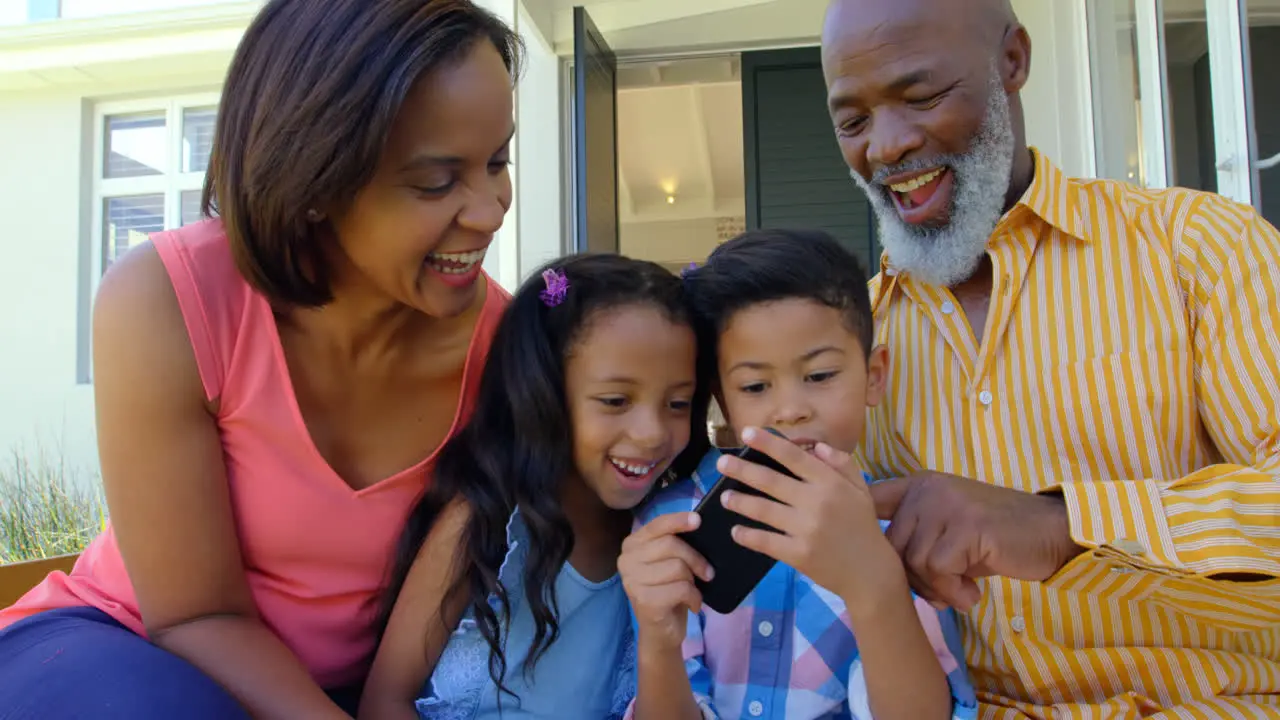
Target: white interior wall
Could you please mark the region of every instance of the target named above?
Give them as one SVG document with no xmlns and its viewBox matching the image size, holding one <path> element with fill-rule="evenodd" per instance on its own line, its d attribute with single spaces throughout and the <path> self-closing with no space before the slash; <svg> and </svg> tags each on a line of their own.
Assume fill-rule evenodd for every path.
<svg viewBox="0 0 1280 720">
<path fill-rule="evenodd" d="M 702 263 L 710 253 L 719 243 L 717 231 L 717 219 L 713 217 L 670 221 L 657 221 L 626 223 L 621 226 L 621 252 L 628 256 L 660 263 L 678 263 L 682 265 L 691 262 Z"/>
</svg>

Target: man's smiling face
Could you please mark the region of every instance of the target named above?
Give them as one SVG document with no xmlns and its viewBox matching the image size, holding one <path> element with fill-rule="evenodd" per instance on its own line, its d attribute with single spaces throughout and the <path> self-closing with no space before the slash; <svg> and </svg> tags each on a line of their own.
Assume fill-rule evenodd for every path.
<svg viewBox="0 0 1280 720">
<path fill-rule="evenodd" d="M 911 0 L 880 2 L 837 0 L 829 11 L 823 37 L 823 66 L 828 88 L 829 108 L 840 148 L 856 182 L 866 192 L 879 220 L 882 242 L 895 266 L 928 283 L 950 286 L 969 277 L 984 254 L 987 239 L 1003 212 L 1015 151 L 1021 141 L 1011 113 L 1010 94 L 1020 87 L 1020 71 L 1011 90 L 1003 77 L 1002 33 L 990 31 L 1000 16 L 992 10 L 1000 0 L 984 0 L 976 10 L 970 3 Z"/>
</svg>

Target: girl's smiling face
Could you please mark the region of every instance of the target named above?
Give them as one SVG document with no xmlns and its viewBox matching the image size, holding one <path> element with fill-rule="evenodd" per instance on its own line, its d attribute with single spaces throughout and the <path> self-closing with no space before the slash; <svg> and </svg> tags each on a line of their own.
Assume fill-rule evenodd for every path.
<svg viewBox="0 0 1280 720">
<path fill-rule="evenodd" d="M 635 304 L 602 311 L 592 317 L 570 351 L 566 363 L 566 394 L 572 427 L 574 461 L 577 474 L 608 508 L 621 510 L 633 508 L 647 496 L 654 484 L 689 442 L 696 375 L 696 339 L 690 326 L 674 322 L 656 306 Z"/>
</svg>

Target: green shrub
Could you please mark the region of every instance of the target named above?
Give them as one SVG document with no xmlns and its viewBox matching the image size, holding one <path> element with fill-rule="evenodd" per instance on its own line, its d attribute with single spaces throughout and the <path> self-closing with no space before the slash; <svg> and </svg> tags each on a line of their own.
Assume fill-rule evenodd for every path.
<svg viewBox="0 0 1280 720">
<path fill-rule="evenodd" d="M 95 478 L 87 478 L 67 468 L 61 461 L 53 462 L 43 453 L 38 453 L 33 460 L 15 450 L 8 463 L 0 466 L 0 564 L 18 562 L 80 552 L 105 526 L 107 510 L 100 484 Z"/>
</svg>

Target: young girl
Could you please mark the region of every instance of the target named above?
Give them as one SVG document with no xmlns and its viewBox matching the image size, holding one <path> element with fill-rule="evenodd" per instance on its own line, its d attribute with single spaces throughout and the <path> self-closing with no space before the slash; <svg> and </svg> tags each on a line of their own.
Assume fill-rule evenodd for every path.
<svg viewBox="0 0 1280 720">
<path fill-rule="evenodd" d="M 635 690 L 635 651 L 629 604 L 616 572 L 616 561 L 632 523 L 632 509 L 648 496 L 660 477 L 688 473 L 707 447 L 705 410 L 710 393 L 697 364 L 697 345 L 687 312 L 681 281 L 656 264 L 610 255 L 584 255 L 555 261 L 518 289 L 495 335 L 471 421 L 441 452 L 433 483 L 410 515 L 400 545 L 382 621 L 385 629 L 362 700 L 360 718 L 410 719 L 551 717 L 590 720 L 622 716 Z"/>
</svg>

